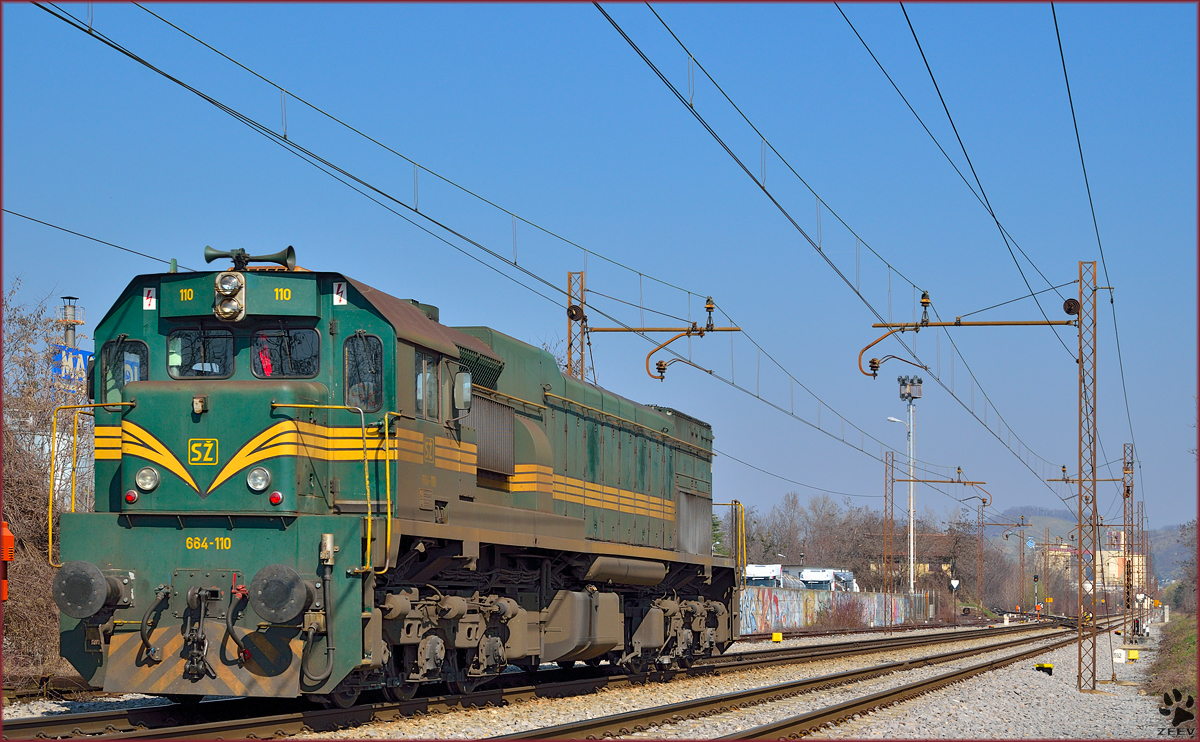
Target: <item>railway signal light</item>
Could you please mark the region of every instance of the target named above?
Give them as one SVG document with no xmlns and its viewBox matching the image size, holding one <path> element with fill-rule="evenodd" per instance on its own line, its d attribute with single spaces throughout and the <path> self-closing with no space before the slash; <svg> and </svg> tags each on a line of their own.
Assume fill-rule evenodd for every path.
<svg viewBox="0 0 1200 742">
<path fill-rule="evenodd" d="M 1036 583 L 1039 581 L 1039 578 L 1037 574 L 1034 574 L 1033 577 L 1033 582 Z"/>
</svg>

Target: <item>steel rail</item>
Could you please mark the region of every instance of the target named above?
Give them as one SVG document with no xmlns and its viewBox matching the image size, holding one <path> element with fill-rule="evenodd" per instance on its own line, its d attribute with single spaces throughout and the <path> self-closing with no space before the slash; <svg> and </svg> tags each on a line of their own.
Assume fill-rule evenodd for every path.
<svg viewBox="0 0 1200 742">
<path fill-rule="evenodd" d="M 780 721 L 743 730 L 717 739 L 738 740 L 763 739 L 794 739 L 808 734 L 820 728 L 842 723 L 856 716 L 899 703 L 967 679 L 1076 642 L 1079 638 L 1071 636 L 1049 644 L 949 672 L 894 688 L 784 719 Z"/>
<path fill-rule="evenodd" d="M 834 643 L 785 648 L 774 648 L 719 655 L 698 660 L 695 664 L 696 668 L 734 664 L 743 667 L 779 662 L 797 662 L 828 659 L 848 655 L 875 653 L 916 646 L 925 646 L 971 639 L 1057 628 L 1059 624 L 1047 622 L 1020 624 L 1003 627 L 974 629 L 922 635 L 908 635 L 881 639 L 873 638 Z"/>
<path fill-rule="evenodd" d="M 638 676 L 617 675 L 595 676 L 538 684 L 478 690 L 470 694 L 421 697 L 397 703 L 364 704 L 346 710 L 311 708 L 301 699 L 279 699 L 275 707 L 286 712 L 258 718 L 250 709 L 265 699 L 242 699 L 207 701 L 192 707 L 172 704 L 97 712 L 9 719 L 4 722 L 3 739 L 71 738 L 95 735 L 134 738 L 210 739 L 214 737 L 263 732 L 269 725 L 277 727 L 264 732 L 268 737 L 278 731 L 289 734 L 311 729 L 325 730 L 471 706 L 497 705 L 535 698 L 561 697 L 656 680 L 666 680 L 679 675 L 697 676 L 771 665 L 810 662 L 850 655 L 872 653 L 956 641 L 963 641 L 1058 627 L 1048 623 L 943 633 L 742 652 L 704 659 L 689 670 L 657 671 Z M 546 672 L 560 678 L 564 670 Z"/>
<path fill-rule="evenodd" d="M 894 673 L 947 662 L 987 652 L 1000 650 L 1053 638 L 1044 635 L 1014 639 L 999 643 L 962 649 L 930 656 L 898 661 L 720 695 L 701 698 L 603 717 L 583 720 L 541 729 L 526 730 L 492 739 L 597 739 L 627 735 L 654 727 L 709 716 L 759 704 L 781 700 L 802 694 L 862 681 Z M 757 739 L 773 739 L 774 733 L 768 731 L 751 737 Z M 1045 652 L 1046 648 L 1038 648 L 1036 652 Z M 1069 630 L 1059 629 L 1060 634 Z"/>
</svg>

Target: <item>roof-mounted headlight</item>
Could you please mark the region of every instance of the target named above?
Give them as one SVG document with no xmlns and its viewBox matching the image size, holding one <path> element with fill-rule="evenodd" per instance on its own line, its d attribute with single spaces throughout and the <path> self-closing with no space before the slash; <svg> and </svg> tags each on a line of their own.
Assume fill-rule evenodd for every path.
<svg viewBox="0 0 1200 742">
<path fill-rule="evenodd" d="M 216 291 L 227 296 L 232 296 L 238 292 L 243 286 L 243 281 L 242 277 L 239 273 L 231 272 L 227 272 L 219 275 L 216 280 Z"/>
<path fill-rule="evenodd" d="M 230 297 L 226 297 L 217 299 L 214 311 L 219 318 L 229 320 L 237 320 L 242 313 L 242 306 L 236 298 Z"/>
<path fill-rule="evenodd" d="M 217 318 L 226 321 L 238 321 L 244 319 L 246 315 L 246 283 L 245 278 L 241 273 L 229 271 L 217 275 L 215 281 L 214 313 Z"/>
</svg>

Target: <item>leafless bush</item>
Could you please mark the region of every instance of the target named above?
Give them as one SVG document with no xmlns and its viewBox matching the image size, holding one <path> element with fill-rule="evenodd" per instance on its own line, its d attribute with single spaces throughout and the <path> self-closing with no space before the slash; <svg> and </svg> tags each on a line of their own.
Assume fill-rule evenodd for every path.
<svg viewBox="0 0 1200 742">
<path fill-rule="evenodd" d="M 843 602 L 839 601 L 831 604 L 817 613 L 813 627 L 820 629 L 841 629 L 862 628 L 866 625 L 863 620 L 861 613 L 857 605 L 849 601 Z"/>
<path fill-rule="evenodd" d="M 35 677 L 65 669 L 58 657 L 58 611 L 51 597 L 50 584 L 55 573 L 48 563 L 49 474 L 51 457 L 55 456 L 55 507 L 54 524 L 57 532 L 59 511 L 70 507 L 72 466 L 72 414 L 60 414 L 57 439 L 51 440 L 52 412 L 57 405 L 86 403 L 84 391 L 53 376 L 56 325 L 48 310 L 46 296 L 30 306 L 19 301 L 20 280 L 13 282 L 3 300 L 3 515 L 15 539 L 15 559 L 9 566 L 9 597 L 4 610 L 3 660 L 7 680 L 18 676 Z M 76 476 L 76 510 L 92 510 L 92 483 L 93 439 L 90 418 L 81 415 Z"/>
</svg>

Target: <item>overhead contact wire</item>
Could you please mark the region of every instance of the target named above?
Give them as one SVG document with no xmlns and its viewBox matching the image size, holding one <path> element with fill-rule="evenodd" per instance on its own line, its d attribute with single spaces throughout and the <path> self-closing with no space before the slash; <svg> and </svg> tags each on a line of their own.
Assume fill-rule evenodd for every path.
<svg viewBox="0 0 1200 742">
<path fill-rule="evenodd" d="M 880 313 L 873 306 L 837 267 L 812 239 L 795 221 L 791 216 L 765 187 L 749 170 L 746 166 L 711 127 L 695 108 L 687 104 L 682 95 L 657 67 L 637 45 L 598 3 L 593 3 L 597 8 L 617 31 L 627 42 L 633 49 L 676 97 L 682 103 L 686 106 L 688 111 L 693 115 L 702 126 L 714 139 L 730 156 L 739 166 L 755 183 L 771 201 L 776 207 L 789 221 L 797 230 L 821 256 L 830 267 L 847 285 L 860 299 L 881 323 L 885 321 Z M 722 93 L 730 103 L 756 132 L 761 137 L 761 133 L 757 129 L 733 102 L 724 92 L 698 60 L 694 63 L 713 83 Z M 979 418 L 964 401 L 958 398 L 941 380 L 938 376 L 930 371 L 931 374 L 943 389 L 949 393 L 966 410 L 974 417 L 981 422 Z M 655 15 L 671 34 L 683 49 L 694 59 L 694 56 L 660 17 L 656 12 Z M 893 336 L 900 345 L 915 359 L 920 360 L 920 357 L 899 337 Z M 1018 459 L 1022 461 L 1023 465 L 1037 476 L 1042 483 L 1053 492 L 1053 488 L 1049 486 L 1039 474 L 1022 459 L 1018 455 Z M 918 288 L 911 280 L 905 277 L 888 263 L 889 268 L 895 272 L 913 287 Z M 1026 446 L 1026 449 L 1038 459 L 1044 462 L 1049 463 L 1047 459 L 1038 455 Z M 1003 445 L 1011 451 L 1011 448 L 993 431 L 993 436 Z M 973 381 L 982 391 L 982 387 L 973 373 L 969 371 Z M 868 248 L 882 260 L 882 258 L 868 244 Z M 1027 289 L 1033 294 L 1033 291 L 1026 280 Z M 929 370 L 928 364 L 921 364 L 928 372 Z M 955 350 L 961 359 L 961 354 L 955 346 Z M 797 172 L 796 177 L 804 182 Z M 847 230 L 853 231 L 847 224 Z M 830 213 L 836 213 L 830 208 Z M 767 141 L 765 137 L 762 137 L 763 141 Z M 768 141 L 766 146 L 771 147 Z M 967 365 L 964 358 L 964 366 Z M 654 12 L 652 6 L 650 11 Z M 1020 270 L 1019 263 L 1017 268 Z M 999 416 L 998 409 L 996 414 Z M 1009 250 L 1011 256 L 1011 247 Z M 985 428 L 988 427 L 985 423 Z M 993 220 L 995 218 L 993 213 Z M 947 335 L 949 338 L 949 331 Z M 1062 342 L 1060 337 L 1060 343 Z"/>
</svg>

